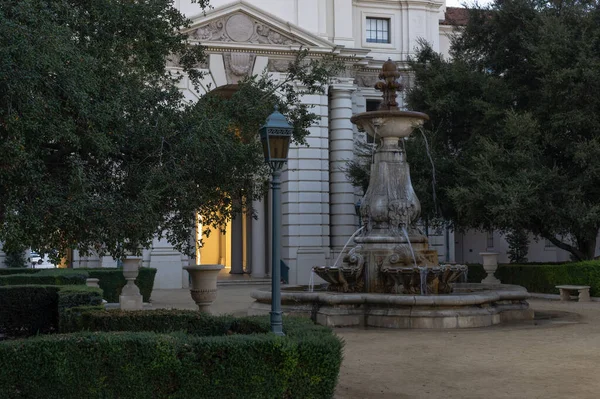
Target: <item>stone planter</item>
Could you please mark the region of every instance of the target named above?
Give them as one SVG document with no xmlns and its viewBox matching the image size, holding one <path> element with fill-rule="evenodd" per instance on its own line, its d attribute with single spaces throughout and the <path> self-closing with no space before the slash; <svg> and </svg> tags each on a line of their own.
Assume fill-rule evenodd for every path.
<svg viewBox="0 0 600 399">
<path fill-rule="evenodd" d="M 222 265 L 213 265 L 196 265 L 184 267 L 190 275 L 191 279 L 191 284 L 190 291 L 192 299 L 194 300 L 201 312 L 210 312 L 209 308 L 212 303 L 217 297 L 217 279 L 218 273 L 225 267 Z"/>
<path fill-rule="evenodd" d="M 141 262 L 141 258 L 125 258 L 123 261 L 123 274 L 127 282 L 123 288 L 119 298 L 120 308 L 122 310 L 141 310 L 143 307 L 143 300 L 138 287 L 135 284 L 135 280 L 138 275 Z"/>
<path fill-rule="evenodd" d="M 498 257 L 499 253 L 495 252 L 482 252 L 478 254 L 481 255 L 483 259 L 483 268 L 487 273 L 487 277 L 482 280 L 482 284 L 499 284 L 501 283 L 498 279 L 493 276 L 497 268 L 498 264 Z"/>
</svg>

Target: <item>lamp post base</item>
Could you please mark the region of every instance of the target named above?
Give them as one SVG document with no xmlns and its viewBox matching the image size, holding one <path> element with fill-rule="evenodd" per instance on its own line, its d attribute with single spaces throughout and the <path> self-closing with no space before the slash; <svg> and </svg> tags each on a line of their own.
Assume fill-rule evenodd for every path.
<svg viewBox="0 0 600 399">
<path fill-rule="evenodd" d="M 279 336 L 285 336 L 284 332 L 283 331 L 282 316 L 282 312 L 280 311 L 275 312 L 271 311 L 270 314 L 271 327 L 271 331 L 275 334 Z"/>
</svg>

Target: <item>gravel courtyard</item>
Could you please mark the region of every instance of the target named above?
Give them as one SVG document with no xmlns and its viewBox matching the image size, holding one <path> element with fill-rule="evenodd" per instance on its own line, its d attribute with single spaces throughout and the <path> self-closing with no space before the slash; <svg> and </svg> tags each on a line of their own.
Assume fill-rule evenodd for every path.
<svg viewBox="0 0 600 399">
<path fill-rule="evenodd" d="M 560 398 L 595 399 L 600 397 L 600 302 L 580 303 L 531 299 L 529 304 L 538 313 L 534 322 L 505 325 L 482 329 L 448 330 L 430 330 L 336 329 L 336 333 L 346 341 L 345 354 L 335 399 L 422 399 L 501 399 L 545 399 Z M 219 296 L 213 307 L 214 313 L 230 313 L 242 316 L 252 301 L 250 293 L 261 286 L 219 286 Z M 153 307 L 195 308 L 187 290 L 154 290 L 153 295 Z"/>
</svg>

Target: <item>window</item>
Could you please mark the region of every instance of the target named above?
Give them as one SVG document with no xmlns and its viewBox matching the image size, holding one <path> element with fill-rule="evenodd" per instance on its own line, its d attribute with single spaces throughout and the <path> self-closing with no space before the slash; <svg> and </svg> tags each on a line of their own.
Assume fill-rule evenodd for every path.
<svg viewBox="0 0 600 399">
<path fill-rule="evenodd" d="M 384 18 L 377 18 L 367 17 L 366 20 L 367 32 L 366 41 L 369 43 L 390 43 L 390 19 Z"/>
<path fill-rule="evenodd" d="M 550 240 L 546 239 L 545 240 L 545 248 L 549 249 L 556 248 L 555 246 Z"/>
<path fill-rule="evenodd" d="M 491 230 L 487 232 L 487 248 L 494 248 L 494 232 L 495 231 Z"/>
</svg>

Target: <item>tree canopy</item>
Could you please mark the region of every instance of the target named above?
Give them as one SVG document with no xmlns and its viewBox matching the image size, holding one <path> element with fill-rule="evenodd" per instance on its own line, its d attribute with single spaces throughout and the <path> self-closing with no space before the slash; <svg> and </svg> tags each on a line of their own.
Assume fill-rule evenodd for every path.
<svg viewBox="0 0 600 399">
<path fill-rule="evenodd" d="M 410 63 L 414 73 L 413 85 L 407 96 L 409 108 L 428 113 L 431 119 L 425 126 L 424 137 L 417 133 L 407 145 L 418 195 L 426 200 L 424 208 L 426 217 L 439 216 L 451 221 L 456 228 L 500 229 L 506 231 L 525 230 L 550 241 L 580 260 L 594 257 L 600 221 L 600 71 L 600 5 L 598 1 L 567 0 L 550 2 L 538 0 L 498 0 L 486 9 L 478 7 L 469 10 L 469 21 L 452 40 L 451 59 L 445 59 L 425 44 Z M 426 201 L 432 197 L 432 167 L 425 150 L 424 139 L 428 141 L 436 174 L 437 205 Z"/>
<path fill-rule="evenodd" d="M 266 170 L 256 133 L 276 104 L 293 125 L 295 142 L 302 143 L 309 127 L 317 118 L 301 100 L 301 94 L 322 92 L 329 76 L 339 65 L 329 60 L 309 62 L 306 51 L 301 51 L 290 65 L 287 77 L 275 82 L 266 74 L 246 78 L 231 99 L 207 94 L 194 104 L 185 100 L 177 85 L 185 74 L 196 85 L 201 77 L 198 66 L 204 59 L 203 46 L 191 43 L 185 32 L 190 22 L 167 0 L 135 2 L 124 0 L 6 0 L 0 6 L 0 240 L 8 251 L 28 247 L 60 257 L 72 248 L 87 253 L 92 250 L 118 258 L 149 246 L 155 234 L 164 235 L 180 250 L 188 251 L 194 247 L 189 238 L 198 212 L 205 226 L 221 227 L 232 215 L 263 195 Z M 168 69 L 167 61 L 177 59 L 181 72 Z M 199 0 L 199 7 L 207 7 L 208 0 Z"/>
</svg>

